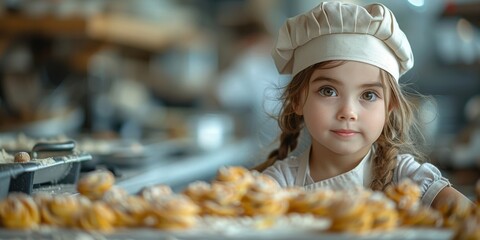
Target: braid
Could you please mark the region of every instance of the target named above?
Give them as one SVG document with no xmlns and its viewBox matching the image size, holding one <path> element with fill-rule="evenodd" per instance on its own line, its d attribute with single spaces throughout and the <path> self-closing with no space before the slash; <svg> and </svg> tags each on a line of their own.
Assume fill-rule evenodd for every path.
<svg viewBox="0 0 480 240">
<path fill-rule="evenodd" d="M 302 126 L 302 117 L 292 112 L 289 114 L 282 114 L 279 120 L 279 125 L 282 132 L 280 136 L 280 146 L 276 149 L 271 152 L 268 157 L 266 161 L 252 169 L 256 170 L 260 172 L 264 170 L 268 167 L 272 165 L 276 160 L 280 160 L 286 158 L 290 152 L 296 148 L 298 144 L 298 139 Z M 286 107 L 283 112 L 288 111 Z"/>
<path fill-rule="evenodd" d="M 320 65 L 316 64 L 309 67 L 297 74 L 287 86 L 282 95 L 283 103 L 278 122 L 281 132 L 279 139 L 280 143 L 279 147 L 271 152 L 268 156 L 266 161 L 254 167 L 253 169 L 261 172 L 273 164 L 278 160 L 285 159 L 288 155 L 291 152 L 298 146 L 298 138 L 303 127 L 303 117 L 295 113 L 295 107 L 301 105 L 300 101 L 302 92 L 307 92 L 308 90 L 309 79 L 314 70 Z"/>
<path fill-rule="evenodd" d="M 274 164 L 276 160 L 278 160 L 283 159 L 287 157 L 289 152 L 293 151 L 296 147 L 298 142 L 299 131 L 298 133 L 282 133 L 280 137 L 280 144 L 279 148 L 272 151 L 268 156 L 266 161 L 255 167 L 253 169 L 258 171 L 260 172 L 264 170 L 268 167 Z"/>
<path fill-rule="evenodd" d="M 378 140 L 375 150 L 376 154 L 373 160 L 373 166 L 372 171 L 373 173 L 371 186 L 372 190 L 382 191 L 393 182 L 393 175 L 397 162 L 398 149 L 394 147 L 390 144 L 385 141 Z"/>
<path fill-rule="evenodd" d="M 424 155 L 415 147 L 415 143 L 423 140 L 419 126 L 415 116 L 415 108 L 413 103 L 408 99 L 406 94 L 402 93 L 398 85 L 390 75 L 382 70 L 382 78 L 385 84 L 390 91 L 391 95 L 386 107 L 392 111 L 388 116 L 382 133 L 376 142 L 375 157 L 373 158 L 372 175 L 372 182 L 370 186 L 373 190 L 384 191 L 393 181 L 393 177 L 397 162 L 397 158 L 399 154 L 406 153 L 412 154 L 418 160 L 424 159 Z"/>
</svg>

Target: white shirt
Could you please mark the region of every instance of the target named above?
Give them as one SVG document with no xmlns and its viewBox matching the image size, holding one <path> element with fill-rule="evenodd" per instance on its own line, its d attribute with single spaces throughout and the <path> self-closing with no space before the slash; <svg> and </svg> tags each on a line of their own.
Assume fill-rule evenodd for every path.
<svg viewBox="0 0 480 240">
<path fill-rule="evenodd" d="M 367 154 L 355 168 L 345 173 L 318 182 L 314 182 L 310 175 L 309 164 L 309 149 L 297 157 L 291 156 L 283 160 L 278 161 L 274 164 L 266 169 L 263 173 L 273 177 L 282 187 L 301 186 L 306 190 L 310 190 L 327 187 L 334 190 L 351 189 L 360 187 L 369 188 L 371 182 L 372 156 L 372 150 Z M 440 171 L 434 165 L 427 163 L 419 164 L 411 154 L 400 154 L 397 159 L 397 165 L 394 171 L 393 184 L 398 184 L 403 178 L 409 178 L 415 182 L 420 188 L 422 197 L 421 202 L 429 207 L 433 200 L 442 189 L 447 186 L 451 186 L 448 180 L 442 176 Z"/>
</svg>

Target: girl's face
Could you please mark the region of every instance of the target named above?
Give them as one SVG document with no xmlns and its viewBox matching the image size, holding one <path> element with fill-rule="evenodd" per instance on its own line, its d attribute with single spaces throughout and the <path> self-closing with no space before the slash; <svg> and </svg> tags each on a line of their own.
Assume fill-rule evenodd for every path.
<svg viewBox="0 0 480 240">
<path fill-rule="evenodd" d="M 308 91 L 302 94 L 300 105 L 295 110 L 297 114 L 303 115 L 305 124 L 312 138 L 313 147 L 318 146 L 321 151 L 326 151 L 330 154 L 346 156 L 351 154 L 366 153 L 381 134 L 385 121 L 386 112 L 384 91 L 379 68 L 365 63 L 350 61 L 346 61 L 345 63 L 332 68 L 315 70 L 310 78 Z"/>
</svg>

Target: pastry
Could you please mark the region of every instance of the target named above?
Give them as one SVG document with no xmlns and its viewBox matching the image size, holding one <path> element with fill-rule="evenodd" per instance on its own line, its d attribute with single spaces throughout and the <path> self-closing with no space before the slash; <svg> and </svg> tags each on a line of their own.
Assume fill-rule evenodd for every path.
<svg viewBox="0 0 480 240">
<path fill-rule="evenodd" d="M 365 233 L 371 230 L 373 226 L 374 219 L 366 204 L 365 198 L 355 199 L 353 195 L 345 194 L 338 194 L 330 207 L 335 211 L 330 211 L 329 217 L 332 221 L 328 231 L 337 232 Z"/>
<path fill-rule="evenodd" d="M 0 202 L 0 221 L 1 225 L 7 228 L 16 229 L 27 229 L 36 228 L 40 222 L 40 216 L 38 208 L 36 204 L 33 199 L 29 196 L 23 193 L 14 193 L 9 195 Z"/>
<path fill-rule="evenodd" d="M 92 200 L 96 200 L 101 199 L 106 192 L 114 185 L 115 179 L 114 175 L 109 171 L 101 170 L 98 170 L 87 173 L 85 176 L 81 177 L 77 184 L 77 189 L 79 193 L 87 197 Z"/>
<path fill-rule="evenodd" d="M 147 201 L 154 201 L 159 198 L 173 194 L 173 192 L 170 186 L 163 184 L 159 184 L 151 186 L 145 187 L 139 192 L 139 196 L 146 200 Z"/>
<path fill-rule="evenodd" d="M 214 182 L 210 184 L 198 181 L 188 185 L 184 192 L 184 194 L 194 201 L 201 209 L 201 215 L 231 216 L 235 216 L 239 215 L 242 211 L 240 204 L 240 200 L 243 196 L 243 194 L 240 194 L 232 183 L 228 182 Z"/>
<path fill-rule="evenodd" d="M 427 227 L 441 227 L 443 224 L 443 218 L 440 212 L 432 208 L 420 205 L 418 207 L 406 210 L 401 211 L 399 212 L 400 220 L 400 224 L 404 226 Z"/>
<path fill-rule="evenodd" d="M 41 218 L 43 223 L 50 225 L 64 227 L 70 226 L 74 225 L 74 221 L 81 212 L 86 204 L 82 204 L 81 199 L 72 195 L 59 195 L 57 196 L 53 196 L 49 199 L 45 199 L 41 202 L 39 206 Z"/>
<path fill-rule="evenodd" d="M 420 189 L 417 184 L 407 178 L 402 180 L 396 185 L 390 185 L 385 191 L 386 195 L 391 199 L 397 204 L 397 208 L 402 209 L 409 209 L 414 207 L 420 204 L 420 198 L 421 194 Z"/>
<path fill-rule="evenodd" d="M 210 188 L 208 192 L 206 192 L 205 197 L 206 199 L 214 201 L 222 205 L 227 205 L 231 204 L 238 203 L 243 196 L 243 194 L 235 188 L 229 184 L 224 184 L 217 182 L 215 182 L 210 185 Z"/>
<path fill-rule="evenodd" d="M 243 208 L 241 207 L 239 202 L 226 204 L 221 204 L 215 201 L 210 200 L 206 200 L 202 202 L 201 202 L 199 206 L 201 207 L 201 215 L 210 215 L 214 216 L 231 217 L 236 217 L 242 215 L 243 211 Z"/>
<path fill-rule="evenodd" d="M 332 190 L 326 189 L 319 189 L 312 192 L 301 191 L 303 192 L 297 193 L 295 197 L 288 198 L 289 202 L 289 206 L 288 213 L 309 213 L 313 214 L 317 216 L 327 216 L 333 199 L 334 193 Z"/>
<path fill-rule="evenodd" d="M 172 195 L 159 199 L 151 204 L 149 212 L 149 216 L 154 219 L 153 227 L 166 230 L 187 229 L 193 227 L 197 222 L 198 215 L 201 209 L 189 198 L 183 195 L 177 194 L 172 194 Z"/>
<path fill-rule="evenodd" d="M 146 200 L 138 196 L 127 196 L 121 201 L 117 201 L 113 202 L 110 206 L 115 216 L 116 221 L 114 225 L 122 227 L 133 227 L 142 226 L 147 215 L 150 206 L 149 205 Z"/>
<path fill-rule="evenodd" d="M 17 163 L 22 163 L 29 162 L 31 159 L 30 155 L 26 152 L 19 152 L 14 155 L 14 162 Z"/>
<path fill-rule="evenodd" d="M 281 194 L 270 192 L 272 193 L 264 192 L 248 191 L 242 199 L 241 204 L 243 208 L 245 215 L 250 216 L 279 216 L 285 214 L 288 210 L 288 200 Z"/>
<path fill-rule="evenodd" d="M 279 192 L 281 189 L 280 185 L 271 177 L 267 175 L 258 173 L 253 173 L 254 181 L 251 185 L 249 189 L 249 191 L 258 192 L 271 193 L 275 192 Z"/>
<path fill-rule="evenodd" d="M 382 231 L 394 229 L 398 224 L 399 218 L 398 212 L 397 212 L 395 203 L 383 194 L 379 192 L 375 192 L 368 196 L 366 200 L 366 205 L 373 219 L 372 228 L 374 230 L 382 230 Z"/>
<path fill-rule="evenodd" d="M 102 199 L 105 202 L 109 203 L 113 203 L 125 201 L 125 199 L 129 197 L 129 196 L 128 192 L 124 189 L 120 187 L 116 186 L 112 186 L 110 189 L 103 194 Z"/>
<path fill-rule="evenodd" d="M 100 201 L 95 201 L 97 202 L 92 202 L 92 204 L 84 209 L 81 214 L 77 218 L 76 225 L 81 228 L 85 230 L 90 230 L 88 231 L 96 230 L 104 232 L 110 232 L 114 229 L 114 225 L 116 220 L 116 217 L 112 209 L 105 203 Z"/>
<path fill-rule="evenodd" d="M 197 203 L 200 203 L 206 200 L 207 196 L 209 193 L 211 189 L 211 185 L 209 183 L 202 181 L 196 181 L 191 183 L 184 189 L 183 194 L 187 196 L 192 200 Z"/>
<path fill-rule="evenodd" d="M 238 195 L 243 195 L 247 190 L 249 186 L 253 183 L 254 179 L 250 171 L 244 167 L 238 166 L 231 166 L 229 167 L 222 167 L 217 171 L 216 181 L 224 183 L 229 183 L 230 186 L 234 187 L 236 192 L 238 192 Z"/>
</svg>

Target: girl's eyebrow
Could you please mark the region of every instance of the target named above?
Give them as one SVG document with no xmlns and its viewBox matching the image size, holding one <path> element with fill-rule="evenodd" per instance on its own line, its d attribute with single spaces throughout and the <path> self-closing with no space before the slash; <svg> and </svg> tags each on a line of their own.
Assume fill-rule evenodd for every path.
<svg viewBox="0 0 480 240">
<path fill-rule="evenodd" d="M 325 81 L 330 82 L 341 85 L 344 84 L 340 81 L 339 81 L 336 79 L 324 76 L 320 76 L 315 78 L 312 80 L 312 83 L 315 82 Z M 383 89 L 384 87 L 384 86 L 379 80 L 378 82 L 372 83 L 362 84 L 361 87 L 364 88 L 379 88 Z"/>
<path fill-rule="evenodd" d="M 364 88 L 379 88 L 384 89 L 384 85 L 380 82 L 375 82 L 377 83 L 365 84 L 360 85 Z"/>
<path fill-rule="evenodd" d="M 341 84 L 341 82 L 333 78 L 328 77 L 324 76 L 320 76 L 315 78 L 311 81 L 313 82 L 320 81 L 326 81 L 335 83 L 340 84 Z"/>
</svg>

